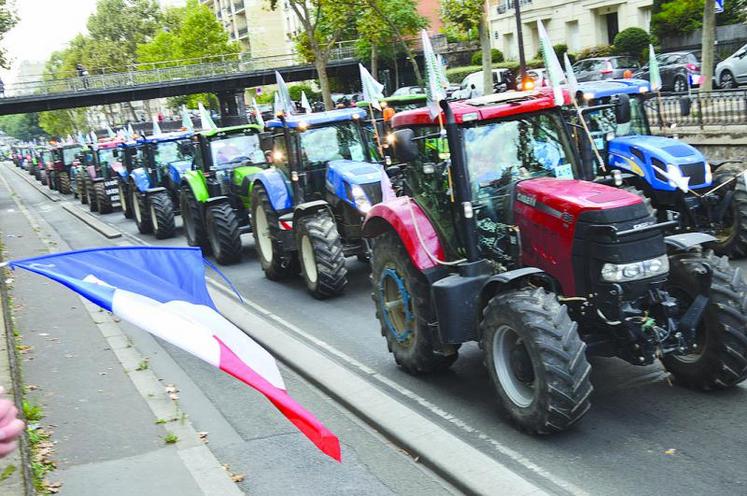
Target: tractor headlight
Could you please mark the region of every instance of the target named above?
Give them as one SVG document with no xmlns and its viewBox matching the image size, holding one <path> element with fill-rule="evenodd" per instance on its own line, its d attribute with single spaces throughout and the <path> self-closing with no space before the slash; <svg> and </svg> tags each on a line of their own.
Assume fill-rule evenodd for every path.
<svg viewBox="0 0 747 496">
<path fill-rule="evenodd" d="M 351 186 L 351 192 L 352 198 L 355 204 L 357 209 L 363 213 L 367 213 L 372 207 L 371 203 L 362 188 L 359 185 L 355 184 Z"/>
<path fill-rule="evenodd" d="M 667 273 L 669 269 L 669 264 L 667 254 L 653 259 L 636 262 L 623 264 L 616 264 L 608 263 L 604 264 L 601 273 L 603 280 L 610 282 L 625 282 L 643 279 Z"/>
<path fill-rule="evenodd" d="M 705 180 L 706 184 L 711 184 L 713 180 L 712 168 L 708 162 L 705 162 Z"/>
</svg>

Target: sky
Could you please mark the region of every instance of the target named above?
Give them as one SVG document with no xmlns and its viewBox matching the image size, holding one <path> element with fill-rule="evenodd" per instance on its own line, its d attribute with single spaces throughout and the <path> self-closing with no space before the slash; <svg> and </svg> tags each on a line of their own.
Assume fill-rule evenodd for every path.
<svg viewBox="0 0 747 496">
<path fill-rule="evenodd" d="M 86 22 L 89 15 L 95 11 L 96 0 L 15 0 L 16 10 L 20 19 L 18 23 L 5 37 L 2 44 L 7 49 L 11 64 L 11 70 L 0 71 L 0 76 L 7 85 L 16 79 L 18 67 L 23 61 L 44 62 L 52 52 L 63 48 L 77 33 L 86 33 Z M 161 0 L 162 5 L 177 5 L 185 3 L 184 0 Z"/>
</svg>

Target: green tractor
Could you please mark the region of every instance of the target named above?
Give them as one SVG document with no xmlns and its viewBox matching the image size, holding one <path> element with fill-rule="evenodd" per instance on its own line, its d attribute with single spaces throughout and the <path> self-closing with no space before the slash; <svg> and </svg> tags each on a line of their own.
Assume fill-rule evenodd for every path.
<svg viewBox="0 0 747 496">
<path fill-rule="evenodd" d="M 250 211 L 251 178 L 268 166 L 261 144 L 262 128 L 256 125 L 243 125 L 197 132 L 192 138 L 195 149 L 193 156 L 195 167 L 182 175 L 179 199 L 185 234 L 190 246 L 198 246 L 206 253 L 212 253 L 220 265 L 240 262 L 242 248 L 240 235 L 251 232 Z"/>
</svg>

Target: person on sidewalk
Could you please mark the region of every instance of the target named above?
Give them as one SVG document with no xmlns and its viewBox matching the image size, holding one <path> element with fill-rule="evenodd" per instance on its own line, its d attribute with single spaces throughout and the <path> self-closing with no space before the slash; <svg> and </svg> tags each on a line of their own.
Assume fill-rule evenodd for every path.
<svg viewBox="0 0 747 496">
<path fill-rule="evenodd" d="M 18 414 L 18 410 L 10 400 L 2 397 L 4 390 L 0 385 L 0 458 L 3 458 L 15 450 L 17 446 L 17 440 L 21 435 L 25 428 L 24 422 L 17 418 Z"/>
</svg>

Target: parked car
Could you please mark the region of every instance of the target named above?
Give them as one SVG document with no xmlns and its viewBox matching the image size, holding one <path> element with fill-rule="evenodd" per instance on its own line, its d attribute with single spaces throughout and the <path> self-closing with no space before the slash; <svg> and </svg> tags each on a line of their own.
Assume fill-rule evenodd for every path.
<svg viewBox="0 0 747 496">
<path fill-rule="evenodd" d="M 472 85 L 475 86 L 474 90 L 477 95 L 483 95 L 483 71 L 477 71 L 466 76 L 461 82 L 459 90 L 452 93 L 451 97 L 454 99 L 465 99 L 472 97 Z M 493 69 L 493 90 L 500 93 L 509 89 L 513 89 L 515 82 L 512 72 L 508 69 Z"/>
<path fill-rule="evenodd" d="M 688 87 L 698 87 L 701 83 L 701 56 L 699 51 L 680 51 L 660 54 L 656 56 L 660 71 L 662 82 L 662 90 L 678 92 L 683 92 L 687 91 Z M 650 80 L 648 63 L 632 76 L 635 78 Z"/>
<path fill-rule="evenodd" d="M 391 96 L 402 96 L 420 94 L 425 94 L 424 88 L 417 86 L 403 86 L 394 91 Z"/>
<path fill-rule="evenodd" d="M 640 68 L 640 64 L 635 58 L 627 56 L 611 56 L 607 57 L 590 58 L 581 60 L 573 64 L 573 69 L 577 79 L 579 82 L 609 79 L 620 79 L 626 76 L 626 71 L 634 72 Z"/>
<path fill-rule="evenodd" d="M 747 83 L 747 45 L 744 45 L 731 55 L 716 65 L 715 78 L 718 84 L 719 88 L 726 89 L 736 88 L 740 84 Z"/>
</svg>

